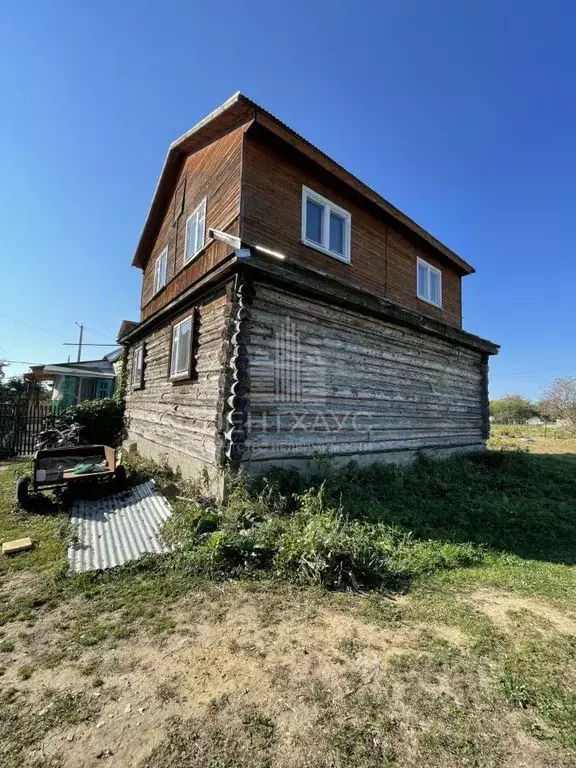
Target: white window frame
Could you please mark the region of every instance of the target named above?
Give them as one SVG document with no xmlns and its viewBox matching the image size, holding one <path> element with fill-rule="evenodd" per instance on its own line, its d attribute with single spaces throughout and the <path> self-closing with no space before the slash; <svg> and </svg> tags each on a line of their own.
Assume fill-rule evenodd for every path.
<svg viewBox="0 0 576 768">
<path fill-rule="evenodd" d="M 134 349 L 132 358 L 131 384 L 133 389 L 142 389 L 144 385 L 144 343 L 139 343 Z M 137 361 L 140 356 L 140 367 L 137 366 Z"/>
<path fill-rule="evenodd" d="M 417 296 L 420 300 L 442 309 L 442 271 L 419 257 L 417 257 L 416 282 Z M 430 288 L 430 272 L 436 273 L 439 278 L 439 302 L 437 303 L 430 298 L 431 293 Z M 419 269 L 421 266 L 425 268 L 427 276 L 426 281 L 426 290 L 428 295 L 421 293 L 418 277 L 419 273 Z"/>
<path fill-rule="evenodd" d="M 184 266 L 192 262 L 204 248 L 206 243 L 206 198 L 204 198 L 202 202 L 197 206 L 190 216 L 186 219 L 185 234 L 184 257 Z M 201 221 L 202 222 L 203 228 L 203 238 L 201 243 L 198 242 L 198 237 L 195 239 L 197 240 L 196 251 L 192 254 L 188 256 L 188 242 L 189 222 L 198 214 L 198 219 L 196 225 L 196 234 L 198 234 L 198 227 Z"/>
<path fill-rule="evenodd" d="M 160 254 L 157 258 L 155 263 L 154 272 L 154 295 L 156 295 L 160 290 L 166 286 L 167 282 L 167 273 L 168 251 L 168 247 L 166 247 Z M 165 263 L 163 281 L 161 284 L 159 276 L 161 272 L 160 266 L 163 259 Z"/>
<path fill-rule="evenodd" d="M 185 318 L 172 326 L 172 331 L 170 339 L 170 367 L 169 376 L 170 380 L 186 379 L 190 378 L 192 365 L 193 344 L 194 326 L 194 313 L 192 313 Z M 174 367 L 178 360 L 178 342 L 175 346 L 174 340 L 179 337 L 179 329 L 190 321 L 190 352 L 186 369 L 183 371 L 174 371 Z"/>
<path fill-rule="evenodd" d="M 305 245 L 346 263 L 351 263 L 351 215 L 350 213 L 313 190 L 303 185 L 302 189 L 301 240 Z M 306 227 L 307 203 L 308 199 L 324 207 L 322 241 L 321 245 L 307 238 L 306 231 Z M 344 220 L 344 253 L 340 254 L 329 249 L 330 217 L 330 212 L 333 212 Z"/>
</svg>

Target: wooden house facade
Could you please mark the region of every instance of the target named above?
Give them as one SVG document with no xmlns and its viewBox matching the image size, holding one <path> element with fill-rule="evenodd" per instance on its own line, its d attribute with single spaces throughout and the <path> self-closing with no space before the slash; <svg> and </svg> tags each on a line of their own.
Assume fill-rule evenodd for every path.
<svg viewBox="0 0 576 768">
<path fill-rule="evenodd" d="M 409 461 L 420 451 L 439 456 L 483 449 L 488 435 L 488 359 L 499 347 L 462 329 L 461 279 L 475 271 L 469 264 L 311 144 L 246 97 L 238 93 L 170 147 L 133 262 L 144 273 L 140 321 L 123 325 L 119 341 L 128 347 L 128 441 L 153 458 L 164 456 L 188 475 L 241 466 L 255 473 L 277 463 L 307 468 L 318 454 L 331 456 L 336 462 Z"/>
</svg>

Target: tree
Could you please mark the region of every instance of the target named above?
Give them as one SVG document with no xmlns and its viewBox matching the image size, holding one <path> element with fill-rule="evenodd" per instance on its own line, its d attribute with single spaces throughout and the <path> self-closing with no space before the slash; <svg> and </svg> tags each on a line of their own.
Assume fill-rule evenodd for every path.
<svg viewBox="0 0 576 768">
<path fill-rule="evenodd" d="M 490 413 L 495 423 L 505 424 L 524 423 L 538 413 L 536 406 L 520 394 L 508 394 L 501 398 L 490 402 Z"/>
<path fill-rule="evenodd" d="M 30 382 L 22 375 L 3 380 L 0 375 L 0 403 L 17 403 L 21 404 L 30 401 L 46 401 L 50 399 L 50 394 L 43 383 L 38 383 Z"/>
<path fill-rule="evenodd" d="M 540 408 L 543 414 L 552 420 L 565 420 L 569 425 L 571 429 L 576 429 L 576 378 L 572 377 L 567 377 L 554 380 L 544 392 L 540 404 Z"/>
</svg>

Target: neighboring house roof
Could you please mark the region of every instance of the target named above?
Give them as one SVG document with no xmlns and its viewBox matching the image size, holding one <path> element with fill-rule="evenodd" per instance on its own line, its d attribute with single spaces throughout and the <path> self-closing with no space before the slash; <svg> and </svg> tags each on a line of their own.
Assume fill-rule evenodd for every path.
<svg viewBox="0 0 576 768">
<path fill-rule="evenodd" d="M 120 328 L 118 332 L 117 339 L 121 339 L 138 325 L 138 321 L 123 320 L 121 324 Z"/>
<path fill-rule="evenodd" d="M 34 379 L 41 380 L 50 379 L 59 375 L 65 375 L 86 378 L 93 378 L 112 379 L 115 375 L 112 362 L 106 359 L 101 360 L 87 361 L 68 363 L 57 363 L 34 366 L 31 366 L 31 372 L 28 376 Z"/>
<path fill-rule="evenodd" d="M 104 360 L 106 360 L 112 363 L 117 362 L 120 358 L 122 354 L 122 348 L 118 347 L 104 356 Z"/>
<path fill-rule="evenodd" d="M 133 260 L 133 265 L 142 268 L 145 264 L 156 238 L 173 190 L 184 157 L 220 136 L 235 126 L 251 120 L 273 133 L 352 188 L 403 227 L 407 229 L 448 260 L 464 274 L 470 274 L 475 271 L 473 267 L 402 212 L 344 168 L 269 112 L 239 92 L 170 145 L 138 245 Z"/>
</svg>

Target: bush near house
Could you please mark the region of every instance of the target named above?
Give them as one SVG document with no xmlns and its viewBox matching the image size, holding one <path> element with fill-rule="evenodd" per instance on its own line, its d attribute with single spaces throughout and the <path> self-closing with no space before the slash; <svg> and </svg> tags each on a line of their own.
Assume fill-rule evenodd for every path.
<svg viewBox="0 0 576 768">
<path fill-rule="evenodd" d="M 73 423 L 79 424 L 82 428 L 81 436 L 84 443 L 91 444 L 103 444 L 115 447 L 119 446 L 125 438 L 126 434 L 125 413 L 124 403 L 112 398 L 86 401 L 78 405 L 68 407 L 59 412 L 55 423 L 56 429 L 63 429 L 68 427 Z"/>
</svg>

